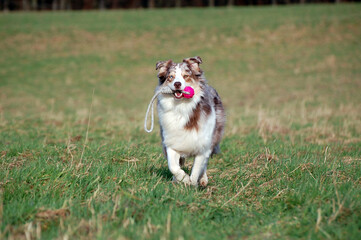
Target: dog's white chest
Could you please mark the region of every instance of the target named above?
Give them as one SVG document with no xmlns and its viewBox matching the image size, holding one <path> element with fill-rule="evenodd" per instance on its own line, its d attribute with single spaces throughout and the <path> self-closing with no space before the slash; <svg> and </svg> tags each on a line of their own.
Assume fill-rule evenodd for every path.
<svg viewBox="0 0 361 240">
<path fill-rule="evenodd" d="M 197 121 L 197 128 L 186 129 L 185 127 L 189 120 L 192 112 L 192 108 L 186 109 L 188 108 L 184 106 L 174 108 L 169 111 L 164 111 L 164 109 L 159 109 L 159 119 L 163 132 L 163 142 L 166 146 L 171 148 L 177 151 L 183 155 L 194 155 L 209 151 L 210 147 L 211 147 L 212 137 L 215 125 L 215 115 L 214 111 L 207 115 L 207 116 L 201 113 L 201 115 Z"/>
</svg>

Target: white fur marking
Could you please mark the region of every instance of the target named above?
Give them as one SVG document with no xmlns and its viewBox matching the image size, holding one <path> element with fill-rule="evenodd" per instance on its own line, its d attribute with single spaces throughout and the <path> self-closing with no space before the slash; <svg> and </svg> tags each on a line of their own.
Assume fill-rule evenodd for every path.
<svg viewBox="0 0 361 240">
<path fill-rule="evenodd" d="M 181 90 L 183 90 L 185 88 L 186 84 L 186 83 L 181 73 L 181 69 L 178 63 L 176 66 L 176 74 L 174 82 L 180 82 L 181 84 Z"/>
</svg>

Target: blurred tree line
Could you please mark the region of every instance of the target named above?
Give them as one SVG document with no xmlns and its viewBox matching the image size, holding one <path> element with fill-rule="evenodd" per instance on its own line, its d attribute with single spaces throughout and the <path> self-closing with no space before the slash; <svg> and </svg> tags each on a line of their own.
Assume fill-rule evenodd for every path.
<svg viewBox="0 0 361 240">
<path fill-rule="evenodd" d="M 28 11 L 51 10 L 79 10 L 102 9 L 116 9 L 121 8 L 125 9 L 136 8 L 161 8 L 184 7 L 206 7 L 251 5 L 289 4 L 302 3 L 332 3 L 360 1 L 361 0 L 0 0 L 0 10 L 7 11 L 19 10 Z"/>
</svg>

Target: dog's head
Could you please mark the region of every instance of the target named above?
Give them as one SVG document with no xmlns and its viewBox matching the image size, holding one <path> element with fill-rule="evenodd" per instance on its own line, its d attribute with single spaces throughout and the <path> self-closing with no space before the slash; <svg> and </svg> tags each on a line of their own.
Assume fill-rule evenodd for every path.
<svg viewBox="0 0 361 240">
<path fill-rule="evenodd" d="M 200 83 L 202 80 L 202 76 L 201 78 L 203 72 L 198 65 L 202 63 L 202 59 L 198 56 L 184 59 L 182 63 L 175 63 L 171 60 L 165 61 L 161 61 L 157 62 L 156 66 L 156 70 L 159 70 L 158 75 L 159 81 L 159 85 L 168 86 L 174 92 L 173 96 L 177 99 L 182 99 L 183 95 L 181 91 L 187 86 L 191 86 L 195 90 L 195 94 L 197 94 L 197 89 L 200 89 Z"/>
</svg>

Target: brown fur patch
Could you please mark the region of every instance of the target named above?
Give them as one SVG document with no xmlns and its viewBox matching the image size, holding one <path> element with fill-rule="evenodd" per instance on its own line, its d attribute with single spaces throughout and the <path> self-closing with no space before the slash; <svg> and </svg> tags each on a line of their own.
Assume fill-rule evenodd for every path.
<svg viewBox="0 0 361 240">
<path fill-rule="evenodd" d="M 195 57 L 183 59 L 183 62 L 187 64 L 189 69 L 192 71 L 195 76 L 200 76 L 203 72 L 198 65 L 202 63 L 202 59 L 198 56 Z"/>
<path fill-rule="evenodd" d="M 160 69 L 159 70 L 158 77 L 160 81 L 160 84 L 164 83 L 169 73 L 169 68 L 174 64 L 172 60 L 167 60 L 169 61 L 161 61 L 157 62 L 156 66 L 156 70 Z"/>
<path fill-rule="evenodd" d="M 214 97 L 214 104 L 216 105 L 220 104 L 219 103 L 218 97 L 219 99 L 218 95 L 218 93 L 216 97 Z"/>
<path fill-rule="evenodd" d="M 189 120 L 185 126 L 185 129 L 188 130 L 196 129 L 198 131 L 199 128 L 198 123 L 201 113 L 201 105 L 199 102 L 198 104 L 194 110 L 193 111 L 192 115 L 189 119 Z"/>
<path fill-rule="evenodd" d="M 198 123 L 202 112 L 203 112 L 207 115 L 209 115 L 212 111 L 212 110 L 211 106 L 207 103 L 199 102 L 201 103 L 198 103 L 187 123 L 185 126 L 185 129 L 188 130 L 196 129 L 198 132 L 199 127 Z"/>
</svg>

